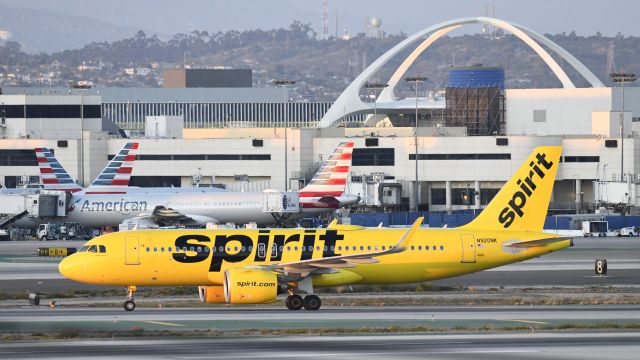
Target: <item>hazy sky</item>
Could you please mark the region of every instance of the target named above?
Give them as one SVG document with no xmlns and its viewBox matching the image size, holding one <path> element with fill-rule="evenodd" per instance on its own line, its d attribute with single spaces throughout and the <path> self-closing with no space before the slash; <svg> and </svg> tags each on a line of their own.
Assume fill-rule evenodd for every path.
<svg viewBox="0 0 640 360">
<path fill-rule="evenodd" d="M 404 32 L 409 34 L 440 21 L 459 17 L 484 15 L 487 4 L 495 6 L 497 17 L 513 21 L 543 33 L 555 33 L 575 31 L 582 35 L 591 35 L 599 31 L 605 35 L 614 35 L 619 32 L 628 35 L 640 36 L 638 17 L 640 13 L 640 0 L 495 0 L 491 1 L 473 0 L 329 0 L 329 34 L 335 34 L 335 15 L 337 9 L 339 34 L 346 29 L 351 33 L 363 32 L 366 17 L 376 16 L 382 19 L 384 29 L 390 33 Z M 173 34 L 194 29 L 213 31 L 239 30 L 260 28 L 267 29 L 287 26 L 294 20 L 311 23 L 319 34 L 321 29 L 322 0 L 110 0 L 106 1 L 86 0 L 0 0 L 0 4 L 10 6 L 52 10 L 62 13 L 97 18 L 116 25 L 154 30 L 162 34 Z"/>
</svg>

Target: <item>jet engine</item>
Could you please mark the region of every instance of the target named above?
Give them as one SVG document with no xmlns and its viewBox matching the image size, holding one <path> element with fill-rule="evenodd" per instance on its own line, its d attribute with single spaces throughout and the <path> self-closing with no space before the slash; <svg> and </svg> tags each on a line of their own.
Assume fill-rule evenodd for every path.
<svg viewBox="0 0 640 360">
<path fill-rule="evenodd" d="M 265 303 L 275 301 L 278 294 L 286 290 L 283 286 L 279 286 L 276 274 L 267 271 L 252 269 L 232 268 L 225 271 L 224 284 L 224 295 L 226 303 L 235 304 L 252 304 Z"/>
<path fill-rule="evenodd" d="M 199 286 L 198 289 L 199 297 L 201 302 L 209 304 L 225 303 L 224 288 L 223 286 Z"/>
</svg>

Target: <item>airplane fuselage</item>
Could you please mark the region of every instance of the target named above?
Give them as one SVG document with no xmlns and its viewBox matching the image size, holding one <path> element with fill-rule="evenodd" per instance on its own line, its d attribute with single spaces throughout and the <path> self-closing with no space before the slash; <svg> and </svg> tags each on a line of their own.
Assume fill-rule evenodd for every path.
<svg viewBox="0 0 640 360">
<path fill-rule="evenodd" d="M 105 285 L 172 286 L 222 285 L 225 269 L 240 267 L 251 267 L 383 250 L 393 246 L 406 229 L 355 228 L 346 230 L 336 229 L 195 230 L 134 231 L 106 235 L 87 242 L 84 246 L 105 245 L 106 253 L 82 252 L 71 256 L 74 260 L 69 263 L 85 269 L 61 269 L 62 272 L 74 274 L 74 280 Z M 555 235 L 538 232 L 491 231 L 474 231 L 467 229 L 423 229 L 418 231 L 405 251 L 379 257 L 379 263 L 359 265 L 329 273 L 313 276 L 313 286 L 334 286 L 357 283 L 364 284 L 410 283 L 440 279 L 478 271 L 532 258 L 570 246 L 570 240 L 563 240 L 545 245 L 526 248 L 512 248 L 507 245 L 512 242 L 554 237 Z"/>
<path fill-rule="evenodd" d="M 265 195 L 261 192 L 212 192 L 208 191 L 179 193 L 144 193 L 136 191 L 129 193 L 97 194 L 80 193 L 73 196 L 71 205 L 68 209 L 67 221 L 78 222 L 88 227 L 111 226 L 117 225 L 128 219 L 145 214 L 149 215 L 159 206 L 172 209 L 188 216 L 199 216 L 210 222 L 243 224 L 253 222 L 260 224 L 272 224 L 276 222 L 273 216 L 264 210 Z M 297 216 L 318 214 L 329 209 L 321 207 L 307 208 L 302 204 L 302 211 Z"/>
</svg>

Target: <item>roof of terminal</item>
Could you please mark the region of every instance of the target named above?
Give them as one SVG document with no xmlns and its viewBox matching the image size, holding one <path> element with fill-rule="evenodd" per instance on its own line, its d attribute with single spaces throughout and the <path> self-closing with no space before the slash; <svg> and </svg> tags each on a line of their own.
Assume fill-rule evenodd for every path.
<svg viewBox="0 0 640 360">
<path fill-rule="evenodd" d="M 132 88 L 110 87 L 97 87 L 84 90 L 72 90 L 73 95 L 101 95 L 103 103 L 120 102 L 224 102 L 284 102 L 284 89 L 275 87 L 265 88 Z M 3 87 L 1 92 L 6 95 L 18 94 L 37 95 L 69 95 L 69 88 Z"/>
</svg>

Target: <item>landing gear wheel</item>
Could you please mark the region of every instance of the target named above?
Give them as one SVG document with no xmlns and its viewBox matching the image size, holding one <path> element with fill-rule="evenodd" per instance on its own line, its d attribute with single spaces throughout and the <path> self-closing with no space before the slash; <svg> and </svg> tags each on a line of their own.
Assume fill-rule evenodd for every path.
<svg viewBox="0 0 640 360">
<path fill-rule="evenodd" d="M 286 298 L 285 303 L 286 307 L 290 310 L 299 310 L 303 307 L 304 303 L 303 298 L 299 295 L 291 295 Z"/>
<path fill-rule="evenodd" d="M 128 300 L 124 302 L 123 306 L 126 311 L 133 311 L 135 308 L 135 302 L 132 300 Z"/>
<path fill-rule="evenodd" d="M 321 301 L 319 297 L 315 295 L 306 295 L 303 301 L 303 305 L 306 310 L 318 310 L 321 306 Z"/>
</svg>

